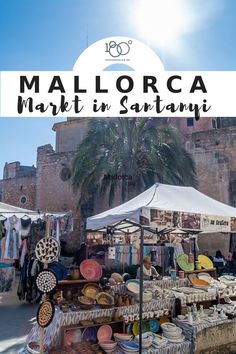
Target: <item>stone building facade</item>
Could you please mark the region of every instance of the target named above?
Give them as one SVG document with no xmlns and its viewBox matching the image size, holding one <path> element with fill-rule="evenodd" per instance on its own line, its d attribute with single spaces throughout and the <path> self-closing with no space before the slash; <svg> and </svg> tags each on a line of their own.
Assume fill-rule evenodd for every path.
<svg viewBox="0 0 236 354">
<path fill-rule="evenodd" d="M 11 163 L 6 163 L 4 167 L 3 178 L 0 182 L 0 201 L 20 207 L 27 209 L 35 209 L 36 187 L 36 168 L 33 166 L 21 166 L 20 162 L 13 162 Z"/>
<path fill-rule="evenodd" d="M 37 148 L 37 168 L 21 166 L 19 162 L 7 164 L 4 169 L 4 176 L 0 183 L 0 200 L 7 203 L 26 208 L 43 211 L 65 211 L 72 210 L 75 218 L 77 236 L 71 239 L 71 243 L 77 242 L 80 229 L 79 215 L 77 206 L 79 195 L 73 189 L 71 181 L 71 166 L 78 146 L 87 132 L 89 118 L 82 118 L 78 119 L 68 118 L 67 121 L 54 124 L 53 129 L 55 133 L 55 151 L 50 144 Z M 176 127 L 183 136 L 186 148 L 193 156 L 196 163 L 199 190 L 208 196 L 236 207 L 236 118 L 228 118 L 222 117 L 214 118 L 208 117 L 197 121 L 192 118 L 172 118 L 162 119 L 162 122 Z M 214 253 L 216 249 L 220 249 L 225 253 L 229 250 L 230 235 L 199 236 L 199 244 L 201 251 L 208 250 Z M 88 203 L 83 215 L 99 212 L 108 208 L 107 204 L 104 199 L 93 205 Z M 120 204 L 117 199 L 114 204 Z M 236 240 L 230 240 L 236 245 Z"/>
</svg>

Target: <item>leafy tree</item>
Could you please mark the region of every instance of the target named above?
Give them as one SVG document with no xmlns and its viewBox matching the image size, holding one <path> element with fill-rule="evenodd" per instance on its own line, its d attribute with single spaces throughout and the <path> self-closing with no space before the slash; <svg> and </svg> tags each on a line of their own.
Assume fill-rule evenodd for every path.
<svg viewBox="0 0 236 354">
<path fill-rule="evenodd" d="M 101 196 L 108 193 L 109 205 L 111 205 L 117 191 L 121 192 L 121 199 L 123 202 L 133 197 L 152 185 L 156 182 L 179 185 L 196 186 L 196 180 L 195 165 L 191 156 L 185 149 L 179 132 L 175 129 L 166 125 L 158 126 L 158 119 L 152 118 L 105 118 L 103 119 L 91 119 L 89 123 L 89 128 L 86 136 L 78 147 L 77 153 L 73 165 L 73 185 L 75 189 L 80 189 L 81 195 L 79 203 L 84 203 L 94 193 L 99 191 Z"/>
</svg>

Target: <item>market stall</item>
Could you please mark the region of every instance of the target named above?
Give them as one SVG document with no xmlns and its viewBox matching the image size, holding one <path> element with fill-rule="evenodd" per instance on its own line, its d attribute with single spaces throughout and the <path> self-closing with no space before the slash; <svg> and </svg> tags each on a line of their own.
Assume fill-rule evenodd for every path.
<svg viewBox="0 0 236 354">
<path fill-rule="evenodd" d="M 180 303 L 178 315 L 186 317 L 187 308 L 196 303 L 207 302 L 210 306 L 217 303 L 218 293 L 215 286 L 205 282 L 202 289 L 196 289 L 202 284 L 202 280 L 195 274 L 198 280 L 194 282 L 188 273 L 189 279 L 176 279 L 176 271 L 173 277 L 166 278 L 161 280 L 143 281 L 143 259 L 145 248 L 144 241 L 147 233 L 160 237 L 176 229 L 194 234 L 204 230 L 228 232 L 234 230 L 236 209 L 216 201 L 189 187 L 180 187 L 155 184 L 154 186 L 130 201 L 108 211 L 87 219 L 87 229 L 90 234 L 91 240 L 99 240 L 104 232 L 111 258 L 114 257 L 114 238 L 120 238 L 123 233 L 125 237 L 125 243 L 129 239 L 128 235 L 134 236 L 135 242 L 139 247 L 140 281 L 133 280 L 133 287 L 129 287 L 130 282 L 115 276 L 108 287 L 104 283 L 100 270 L 98 277 L 94 271 L 95 264 L 92 268 L 84 267 L 88 271 L 87 275 L 80 270 L 84 279 L 75 281 L 64 281 L 63 286 L 70 285 L 67 291 L 59 287 L 54 297 L 56 307 L 54 318 L 45 330 L 44 335 L 44 344 L 50 353 L 82 353 L 86 346 L 90 353 L 100 353 L 100 349 L 107 350 L 112 347 L 118 353 L 125 353 L 131 349 L 138 353 L 164 353 L 163 349 L 169 353 L 190 353 L 190 344 L 193 349 L 193 333 L 188 336 L 182 327 L 181 323 L 171 323 L 176 311 L 176 302 Z M 40 327 L 36 324 L 27 338 L 27 346 L 39 342 Z M 88 299 L 96 288 L 94 302 Z M 90 286 L 90 296 L 84 289 L 85 284 Z M 122 339 L 132 339 L 131 344 L 123 343 Z M 190 272 L 194 273 L 194 262 L 189 262 L 191 266 Z M 103 332 L 110 334 L 102 338 L 97 334 Z M 105 344 L 102 340 L 111 341 Z"/>
<path fill-rule="evenodd" d="M 42 213 L 9 205 L 10 204 L 0 203 L 0 292 L 7 292 L 11 290 L 15 274 L 15 269 L 14 265 L 16 261 L 19 262 L 21 269 L 28 268 L 28 263 L 33 256 L 36 244 L 45 234 L 47 220 L 50 220 L 50 235 L 59 240 L 60 236 L 71 230 L 73 226 L 72 215 L 71 213 Z M 22 299 L 24 298 L 21 294 L 18 298 Z M 26 278 L 25 282 L 29 283 Z"/>
<path fill-rule="evenodd" d="M 143 276 L 143 249 L 144 229 L 160 231 L 162 229 L 169 228 L 185 230 L 191 233 L 206 232 L 231 232 L 235 231 L 235 223 L 236 209 L 208 197 L 191 187 L 182 187 L 159 184 L 157 183 L 147 190 L 135 198 L 121 205 L 103 213 L 94 216 L 87 219 L 87 230 L 102 230 L 108 227 L 112 227 L 116 230 L 122 230 L 123 232 L 132 233 L 140 229 L 140 264 L 141 274 L 140 279 L 141 283 L 140 290 L 140 316 L 142 312 L 142 294 L 143 290 L 142 286 Z M 142 335 L 138 344 L 142 347 Z M 140 332 L 142 332 L 142 321 L 140 321 Z"/>
</svg>

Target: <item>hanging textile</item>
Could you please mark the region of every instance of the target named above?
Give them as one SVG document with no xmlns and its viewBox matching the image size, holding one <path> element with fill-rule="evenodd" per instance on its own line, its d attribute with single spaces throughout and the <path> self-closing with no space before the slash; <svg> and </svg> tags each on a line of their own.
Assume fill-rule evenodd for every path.
<svg viewBox="0 0 236 354">
<path fill-rule="evenodd" d="M 6 231 L 6 238 L 5 247 L 4 258 L 7 259 L 17 259 L 19 256 L 19 248 L 21 244 L 21 221 L 14 215 L 13 215 L 6 220 L 4 224 Z"/>
</svg>

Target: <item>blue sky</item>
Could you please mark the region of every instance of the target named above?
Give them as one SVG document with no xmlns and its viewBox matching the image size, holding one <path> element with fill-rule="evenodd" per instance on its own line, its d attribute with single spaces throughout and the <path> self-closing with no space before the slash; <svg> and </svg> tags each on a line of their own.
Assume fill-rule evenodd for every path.
<svg viewBox="0 0 236 354">
<path fill-rule="evenodd" d="M 141 32 L 146 23 L 144 16 L 141 20 L 137 18 L 137 10 L 141 0 L 8 0 L 0 0 L 0 71 L 9 70 L 71 70 L 77 58 L 87 45 L 103 38 L 118 35 L 129 36 L 144 41 L 147 37 Z M 149 40 L 150 45 L 162 59 L 167 70 L 236 70 L 236 62 L 235 58 L 236 50 L 236 0 L 172 0 L 179 4 L 188 1 L 189 14 L 183 22 L 188 25 L 178 42 L 180 51 L 173 51 L 171 46 L 162 48 L 153 38 Z M 42 118 L 16 118 L 0 118 L 0 177 L 5 162 L 18 161 L 26 165 L 35 164 L 37 147 L 49 143 L 54 144 L 55 136 L 51 129 L 54 122 L 64 119 Z M 145 0 L 145 6 L 149 13 L 150 18 L 154 12 L 151 7 L 151 0 Z M 155 0 L 159 7 L 155 11 L 159 13 L 159 9 L 166 0 Z M 152 32 L 157 37 L 162 35 L 154 25 Z M 170 26 L 172 21 L 166 14 L 165 23 Z M 192 23 L 186 20 L 193 18 Z"/>
</svg>

